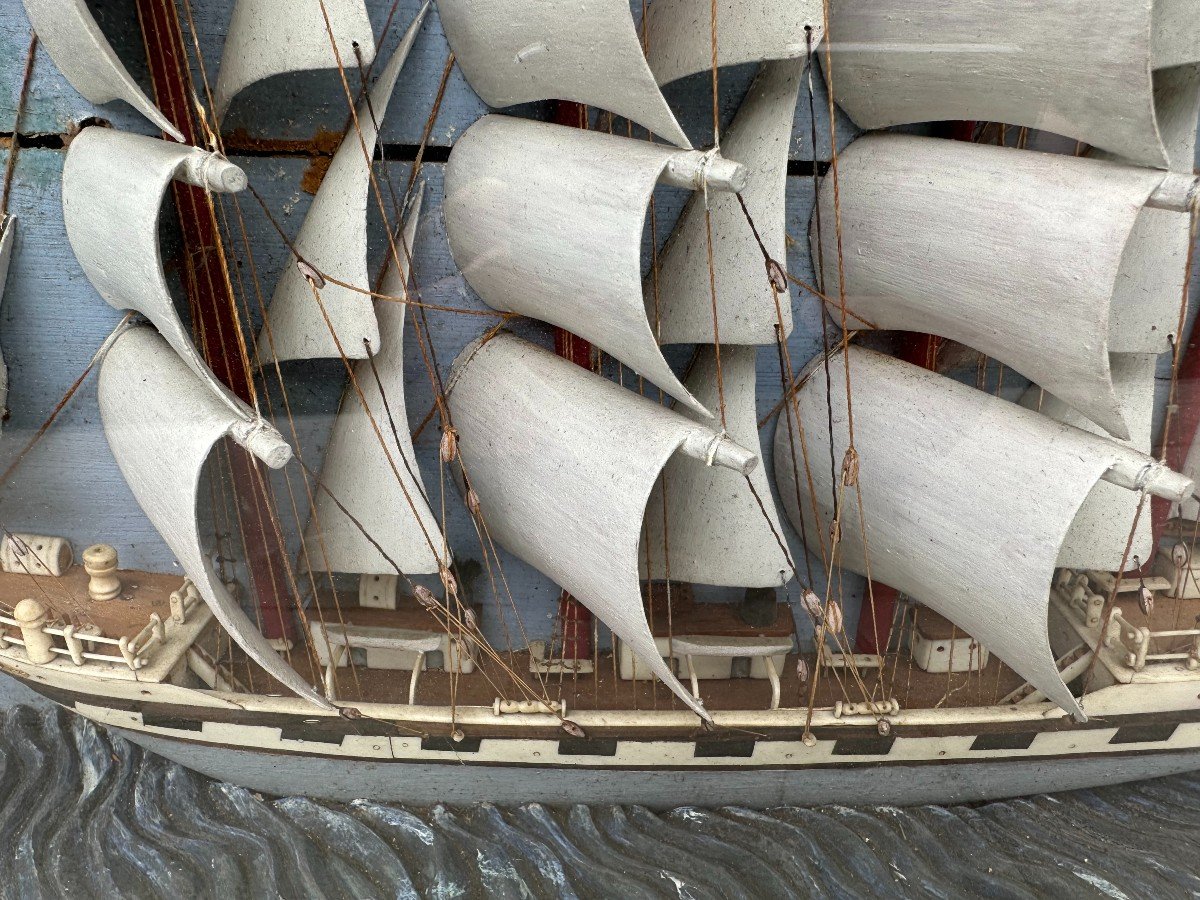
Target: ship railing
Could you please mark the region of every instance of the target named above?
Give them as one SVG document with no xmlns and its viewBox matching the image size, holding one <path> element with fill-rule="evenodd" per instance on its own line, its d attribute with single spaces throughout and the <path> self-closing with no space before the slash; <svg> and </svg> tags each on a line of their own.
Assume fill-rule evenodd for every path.
<svg viewBox="0 0 1200 900">
<path fill-rule="evenodd" d="M 336 674 L 342 658 L 347 652 L 354 649 L 399 651 L 415 654 L 409 685 L 408 698 L 409 705 L 414 705 L 420 675 L 424 668 L 426 656 L 441 649 L 443 636 L 439 634 L 422 635 L 410 637 L 388 636 L 360 631 L 350 625 L 340 630 L 329 629 L 326 638 L 329 656 L 324 675 L 325 696 L 331 701 L 337 699 L 336 684 Z"/>
<path fill-rule="evenodd" d="M 711 637 L 676 637 L 673 641 L 673 654 L 684 656 L 694 698 L 701 701 L 699 680 L 694 661 L 694 657 L 743 657 L 758 658 L 763 661 L 771 689 L 770 709 L 779 709 L 781 690 L 779 674 L 776 669 L 772 658 L 790 653 L 794 647 L 790 636 L 777 641 L 765 641 L 755 638 Z"/>
<path fill-rule="evenodd" d="M 125 636 L 114 638 L 98 633 L 93 626 L 77 626 L 73 624 L 62 626 L 43 625 L 33 628 L 15 618 L 0 614 L 0 624 L 14 628 L 22 634 L 19 638 L 5 629 L 0 629 L 0 651 L 11 645 L 21 646 L 30 657 L 29 641 L 36 635 L 48 637 L 52 641 L 42 648 L 53 656 L 68 656 L 75 665 L 82 666 L 88 660 L 110 664 L 124 663 L 129 669 L 136 672 L 149 664 L 154 649 L 167 640 L 168 625 L 158 613 L 152 613 L 146 626 L 132 638 Z M 181 588 L 170 595 L 171 612 L 170 621 L 173 626 L 184 625 L 188 615 L 202 599 L 195 587 L 189 580 L 185 580 Z M 98 652 L 97 645 L 116 647 L 117 653 Z M 62 640 L 62 646 L 52 643 L 55 638 Z"/>
<path fill-rule="evenodd" d="M 1113 606 L 1101 645 L 1116 655 L 1121 665 L 1135 672 L 1141 672 L 1153 663 L 1182 664 L 1190 671 L 1200 670 L 1200 628 L 1155 630 L 1129 621 L 1120 607 Z M 1119 594 L 1139 590 L 1144 586 L 1152 591 L 1169 589 L 1169 584 L 1164 578 L 1126 579 L 1115 585 L 1115 578 L 1107 573 L 1062 571 L 1056 580 L 1054 592 L 1060 602 L 1076 615 L 1095 640 L 1103 624 L 1104 608 L 1114 586 Z M 1099 592 L 1091 588 L 1094 583 Z"/>
</svg>

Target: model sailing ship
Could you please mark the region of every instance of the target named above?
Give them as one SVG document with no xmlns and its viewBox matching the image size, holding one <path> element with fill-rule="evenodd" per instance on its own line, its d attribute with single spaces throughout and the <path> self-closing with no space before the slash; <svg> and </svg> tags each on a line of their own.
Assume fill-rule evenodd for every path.
<svg viewBox="0 0 1200 900">
<path fill-rule="evenodd" d="M 1199 192 L 1192 171 L 1200 96 L 1200 2 L 1096 0 L 1085 21 L 1058 1 L 1016 11 L 998 0 L 964 2 L 651 0 L 638 27 L 626 1 L 439 0 L 440 19 L 462 72 L 489 106 L 551 100 L 591 129 L 488 114 L 459 138 L 445 168 L 442 213 L 456 265 L 490 311 L 427 304 L 411 256 L 425 189 L 393 184 L 373 162 L 381 122 L 427 8 L 381 64 L 363 0 L 237 1 L 216 83 L 155 72 L 156 106 L 128 74 L 81 1 L 24 0 L 40 40 L 71 83 L 93 102 L 125 99 L 167 132 L 163 140 L 89 126 L 70 142 L 62 180 L 67 238 L 98 295 L 127 316 L 97 354 L 101 422 L 121 473 L 186 575 L 123 571 L 111 545 L 74 552 L 31 522 L 4 521 L 0 669 L 68 707 L 198 771 L 269 792 L 386 799 L 741 804 L 976 799 L 1129 780 L 1200 767 L 1200 616 L 1194 479 L 1151 454 L 1156 365 L 1170 358 L 1172 394 L 1164 428 L 1187 431 L 1176 392 Z M 219 123 L 237 92 L 270 76 L 325 67 L 340 72 L 351 122 L 289 251 L 293 258 L 255 316 L 228 238 L 248 177 L 224 155 Z M 861 136 L 814 179 L 813 286 L 786 269 L 785 192 L 795 110 L 836 104 L 866 130 L 953 120 L 977 122 L 972 142 L 886 132 Z M 696 150 L 660 88 L 680 78 L 746 63 L 762 66 L 734 122 Z M 993 359 L 1033 383 L 1019 405 L 900 358 L 890 331 L 924 332 Z M 300 360 L 340 359 L 347 385 L 322 461 L 303 460 L 287 391 Z M 158 216 L 168 190 L 193 229 L 217 236 L 185 278 L 192 322 L 181 319 L 161 262 Z M 431 421 L 442 430 L 436 478 L 417 469 L 405 398 L 405 316 L 409 306 Z M 516 557 L 564 591 L 551 639 L 522 623 L 505 572 Z M 671 239 L 642 266 L 643 231 L 664 185 L 690 193 Z M 821 302 L 825 349 L 813 361 L 791 359 L 792 302 Z M 431 348 L 430 311 L 475 321 L 475 337 L 445 370 Z M 375 280 L 367 265 L 367 208 L 389 222 L 386 270 Z M 175 4 L 156 1 L 155 33 L 186 58 Z M 477 545 L 450 547 L 445 518 L 451 504 L 466 506 Z M 512 332 L 523 318 L 558 327 L 559 356 Z M 1079 141 L 1073 156 L 1025 149 L 1030 127 Z M 760 422 L 755 381 L 764 370 L 781 380 L 782 401 Z M 856 641 L 845 621 L 860 576 L 867 578 Z M 738 603 L 699 602 L 694 585 L 716 586 Z M 682 376 L 661 347 L 694 348 Z M 789 594 L 815 637 L 799 644 Z M 759 440 L 774 428 L 772 478 Z"/>
</svg>

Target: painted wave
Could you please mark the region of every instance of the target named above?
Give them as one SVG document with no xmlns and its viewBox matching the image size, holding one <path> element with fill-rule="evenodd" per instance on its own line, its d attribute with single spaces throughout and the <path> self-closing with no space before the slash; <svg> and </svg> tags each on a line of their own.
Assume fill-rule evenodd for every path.
<svg viewBox="0 0 1200 900">
<path fill-rule="evenodd" d="M 952 808 L 694 809 L 658 814 L 636 807 L 405 808 L 364 801 L 341 805 L 296 798 L 274 799 L 197 776 L 61 710 L 17 706 L 3 714 L 0 736 L 0 897 L 326 898 L 615 898 L 963 897 L 1031 898 L 1048 897 L 1170 898 L 1200 896 L 1200 774 L 1052 797 Z"/>
</svg>

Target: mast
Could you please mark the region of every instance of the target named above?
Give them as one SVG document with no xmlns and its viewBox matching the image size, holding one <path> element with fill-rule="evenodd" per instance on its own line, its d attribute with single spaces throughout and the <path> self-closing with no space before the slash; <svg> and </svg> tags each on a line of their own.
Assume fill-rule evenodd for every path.
<svg viewBox="0 0 1200 900">
<path fill-rule="evenodd" d="M 215 211 L 203 189 L 176 180 L 171 184 L 181 224 L 185 272 L 184 283 L 196 333 L 202 344 L 202 353 L 217 378 L 238 398 L 253 406 L 256 391 L 243 355 L 241 326 L 230 284 Z M 232 487 L 247 539 L 245 564 L 258 602 L 263 633 L 271 641 L 295 641 L 295 627 L 285 577 L 287 563 L 281 543 L 274 539 L 271 504 L 265 488 L 265 478 L 254 459 L 238 445 L 229 446 Z M 173 0 L 137 0 L 138 14 L 158 106 L 188 144 L 204 144 L 193 119 L 189 98 L 195 96 L 177 12 Z"/>
<path fill-rule="evenodd" d="M 561 655 L 563 660 L 578 661 L 591 659 L 594 649 L 592 641 L 593 618 L 589 609 L 563 589 L 560 596 L 558 615 L 562 644 Z M 592 366 L 593 347 L 590 343 L 562 328 L 556 327 L 554 331 L 555 353 L 590 371 Z M 555 103 L 554 120 L 557 124 L 582 128 L 587 128 L 587 107 L 579 103 L 560 100 Z"/>
</svg>

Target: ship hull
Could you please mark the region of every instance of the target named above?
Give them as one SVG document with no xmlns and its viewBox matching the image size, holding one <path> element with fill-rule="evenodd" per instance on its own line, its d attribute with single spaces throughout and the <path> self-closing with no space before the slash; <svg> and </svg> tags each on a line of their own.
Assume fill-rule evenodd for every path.
<svg viewBox="0 0 1200 900">
<path fill-rule="evenodd" d="M 690 805 L 764 808 L 776 805 L 883 805 L 956 804 L 1124 783 L 1200 769 L 1200 750 L 1128 753 L 1098 757 L 1011 758 L 995 762 L 940 762 L 789 769 L 672 770 L 664 767 L 621 769 L 574 767 L 568 769 L 515 765 L 353 761 L 332 757 L 296 757 L 204 745 L 119 728 L 113 730 L 150 751 L 213 778 L 276 796 L 306 795 L 337 801 L 364 799 L 420 805 L 489 803 L 504 804 L 634 804 L 658 810 Z"/>
<path fill-rule="evenodd" d="M 1088 695 L 1089 722 L 1078 724 L 1050 704 L 901 711 L 888 717 L 890 733 L 881 735 L 872 716 L 840 717 L 830 710 L 815 710 L 807 730 L 805 708 L 716 714 L 717 728 L 704 730 L 687 711 L 574 711 L 571 716 L 587 736 L 567 736 L 556 716 L 496 714 L 491 708 L 364 704 L 348 715 L 324 712 L 294 697 L 229 692 L 91 675 L 69 663 L 37 667 L 19 664 L 0 653 L 0 668 L 57 703 L 161 755 L 214 778 L 275 795 L 304 795 L 333 800 L 369 799 L 410 803 L 632 803 L 659 809 L 684 805 L 863 804 L 959 803 L 1113 784 L 1200 769 L 1200 702 L 1195 681 L 1113 685 Z"/>
</svg>

